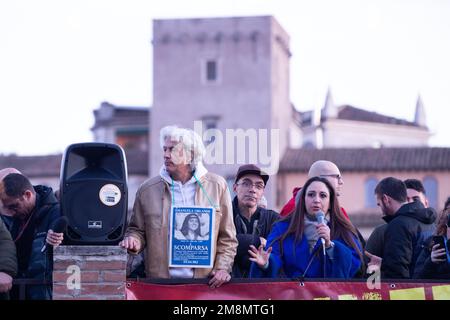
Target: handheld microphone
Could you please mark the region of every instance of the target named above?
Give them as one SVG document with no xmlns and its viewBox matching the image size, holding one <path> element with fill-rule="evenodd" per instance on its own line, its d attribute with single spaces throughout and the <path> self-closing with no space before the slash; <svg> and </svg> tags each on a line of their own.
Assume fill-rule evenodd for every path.
<svg viewBox="0 0 450 320">
<path fill-rule="evenodd" d="M 68 222 L 68 220 L 66 216 L 61 216 L 52 223 L 49 229 L 53 230 L 56 233 L 60 233 L 64 232 L 67 226 Z M 43 247 L 42 246 L 41 252 L 45 252 L 47 249 L 47 248 L 49 245 L 46 241 Z"/>
<path fill-rule="evenodd" d="M 316 218 L 319 224 L 326 224 L 325 219 L 325 215 L 323 211 L 318 211 L 316 215 Z M 325 256 L 325 239 L 321 238 L 320 239 L 322 244 L 324 254 Z"/>
</svg>

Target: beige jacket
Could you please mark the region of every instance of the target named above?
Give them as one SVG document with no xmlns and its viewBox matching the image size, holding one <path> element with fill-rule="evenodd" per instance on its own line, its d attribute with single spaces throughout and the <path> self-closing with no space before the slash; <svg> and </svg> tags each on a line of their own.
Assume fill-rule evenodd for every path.
<svg viewBox="0 0 450 320">
<path fill-rule="evenodd" d="M 159 176 L 147 180 L 141 185 L 137 192 L 132 215 L 130 223 L 126 232 L 126 236 L 133 236 L 140 239 L 146 255 L 145 267 L 147 278 L 169 278 L 169 254 L 168 227 L 170 219 L 171 199 L 170 185 Z M 231 199 L 226 182 L 222 177 L 208 172 L 199 180 L 211 200 L 217 205 L 215 215 L 215 250 L 214 270 L 221 269 L 231 273 L 233 263 L 237 248 L 237 241 L 235 227 L 233 221 L 233 212 Z M 211 206 L 208 198 L 197 183 L 195 198 L 195 204 L 201 206 Z M 194 278 L 207 278 L 212 270 L 205 268 L 194 268 Z"/>
</svg>

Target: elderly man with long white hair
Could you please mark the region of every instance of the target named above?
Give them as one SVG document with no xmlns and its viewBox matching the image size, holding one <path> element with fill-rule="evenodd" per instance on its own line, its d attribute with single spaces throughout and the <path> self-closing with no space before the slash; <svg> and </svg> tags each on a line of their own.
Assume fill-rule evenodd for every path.
<svg viewBox="0 0 450 320">
<path fill-rule="evenodd" d="M 209 284 L 212 288 L 220 286 L 231 279 L 230 274 L 236 252 L 237 244 L 236 233 L 233 221 L 231 199 L 225 179 L 217 175 L 207 171 L 202 162 L 205 152 L 205 147 L 199 135 L 192 130 L 171 126 L 161 128 L 160 139 L 164 162 L 159 175 L 144 182 L 137 191 L 132 217 L 124 239 L 120 245 L 128 249 L 129 253 L 138 253 L 145 249 L 145 263 L 146 277 L 164 279 L 171 278 L 175 279 L 204 278 L 211 277 Z M 211 228 L 212 240 L 214 244 L 213 258 L 214 262 L 212 268 L 181 267 L 169 267 L 169 237 L 171 208 L 175 206 L 186 206 L 213 207 L 215 222 Z"/>
</svg>

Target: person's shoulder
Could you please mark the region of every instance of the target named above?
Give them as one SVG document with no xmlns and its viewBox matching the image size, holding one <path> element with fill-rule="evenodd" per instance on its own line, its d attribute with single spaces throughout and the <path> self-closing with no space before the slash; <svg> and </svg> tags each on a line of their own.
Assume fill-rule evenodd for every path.
<svg viewBox="0 0 450 320">
<path fill-rule="evenodd" d="M 204 181 L 208 181 L 210 183 L 216 184 L 222 187 L 227 187 L 227 184 L 225 178 L 217 174 L 211 172 L 207 172 L 202 178 Z"/>
<path fill-rule="evenodd" d="M 382 224 L 375 227 L 372 233 L 375 234 L 381 234 L 385 232 L 388 226 L 388 224 L 386 223 L 384 224 Z"/>
<path fill-rule="evenodd" d="M 279 213 L 274 210 L 263 208 L 261 208 L 261 215 L 265 215 L 269 217 L 271 219 L 278 219 L 280 217 Z"/>
<path fill-rule="evenodd" d="M 146 180 L 139 186 L 138 191 L 138 192 L 142 192 L 150 188 L 159 186 L 164 183 L 163 182 L 162 178 L 158 175 L 158 176 L 153 177 Z"/>
<path fill-rule="evenodd" d="M 416 216 L 405 214 L 401 214 L 399 215 L 389 223 L 389 225 L 394 226 L 404 226 L 419 223 L 419 221 Z"/>
<path fill-rule="evenodd" d="M 283 219 L 275 222 L 272 228 L 272 230 L 277 230 L 281 232 L 286 231 L 289 226 L 289 224 L 290 220 Z"/>
<path fill-rule="evenodd" d="M 391 236 L 395 234 L 395 235 L 399 235 L 399 232 L 410 232 L 411 226 L 416 223 L 414 218 L 408 217 L 403 215 L 399 215 L 390 221 L 387 225 L 386 229 L 384 229 L 385 231 L 385 235 L 387 235 Z"/>
</svg>

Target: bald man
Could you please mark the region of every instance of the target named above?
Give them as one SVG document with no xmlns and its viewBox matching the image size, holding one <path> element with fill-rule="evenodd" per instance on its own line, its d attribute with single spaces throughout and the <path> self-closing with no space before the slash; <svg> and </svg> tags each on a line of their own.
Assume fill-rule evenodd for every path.
<svg viewBox="0 0 450 320">
<path fill-rule="evenodd" d="M 326 178 L 330 182 L 334 188 L 336 192 L 337 196 L 340 196 L 344 182 L 342 176 L 338 167 L 333 162 L 324 160 L 318 160 L 312 164 L 309 170 L 308 174 L 308 178 L 310 178 L 318 176 Z M 286 204 L 282 209 L 279 216 L 286 216 L 293 212 L 295 208 L 295 203 L 296 197 L 302 187 L 298 187 L 293 190 L 293 197 Z M 347 213 L 342 209 L 343 214 L 348 217 Z"/>
<path fill-rule="evenodd" d="M 341 189 L 344 183 L 339 169 L 333 162 L 324 160 L 320 160 L 313 163 L 310 168 L 308 175 L 309 178 L 317 176 L 323 177 L 327 179 L 331 183 L 334 188 L 338 197 L 339 195 L 340 197 Z"/>
<path fill-rule="evenodd" d="M 4 179 L 3 178 L 7 176 L 8 174 L 15 173 L 21 174 L 21 172 L 15 168 L 5 168 L 0 170 L 0 181 Z"/>
</svg>

